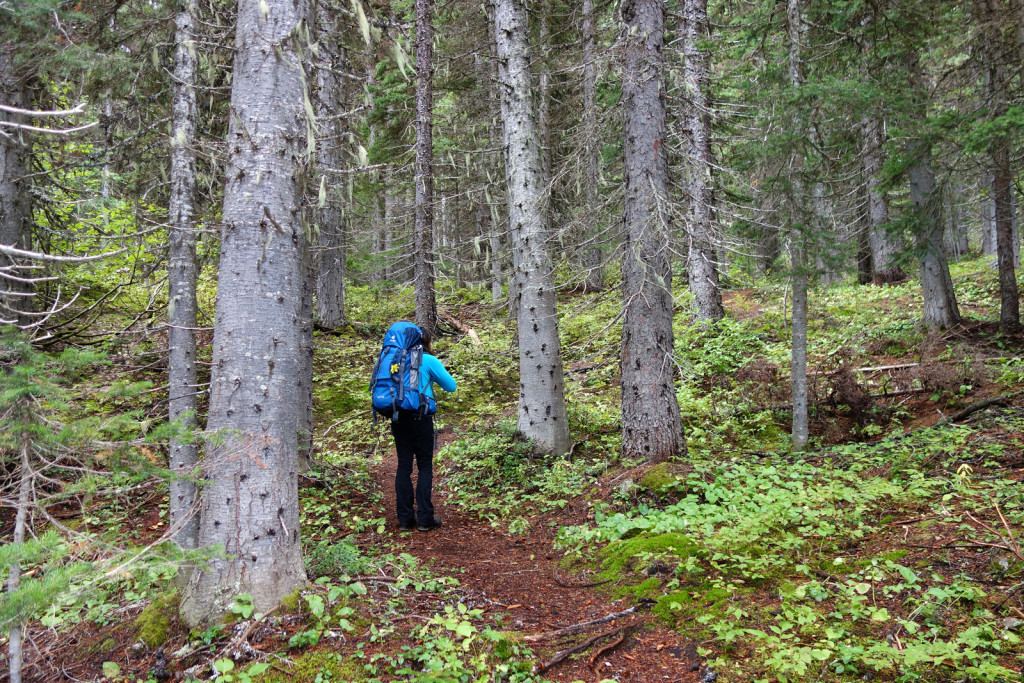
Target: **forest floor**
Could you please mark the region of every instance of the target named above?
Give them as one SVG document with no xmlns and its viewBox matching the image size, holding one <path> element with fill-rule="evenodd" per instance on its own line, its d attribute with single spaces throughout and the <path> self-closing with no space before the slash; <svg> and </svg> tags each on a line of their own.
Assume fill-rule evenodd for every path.
<svg viewBox="0 0 1024 683">
<path fill-rule="evenodd" d="M 443 478 L 435 482 L 435 508 L 444 525 L 435 531 L 402 533 L 393 544 L 432 566 L 437 572 L 457 577 L 464 589 L 488 599 L 493 610 L 504 614 L 508 625 L 525 634 L 540 634 L 595 620 L 630 608 L 628 600 L 614 600 L 591 585 L 586 577 L 569 577 L 561 562 L 562 553 L 554 549 L 555 528 L 580 522 L 586 515 L 586 501 L 578 498 L 556 514 L 542 515 L 532 520 L 531 532 L 518 537 L 462 512 L 456 504 L 447 503 Z M 605 653 L 585 652 L 583 657 L 569 659 L 544 673 L 552 681 L 599 680 L 609 678 L 626 683 L 653 681 L 698 681 L 706 672 L 694 644 L 652 618 L 649 612 L 639 611 L 602 625 L 600 630 L 620 630 L 625 636 L 621 644 Z M 388 531 L 398 534 L 395 511 L 394 474 L 398 459 L 392 455 L 373 470 L 375 481 L 385 495 Z M 548 648 L 534 648 L 545 662 L 557 654 Z M 451 433 L 441 432 L 438 442 L 443 445 L 452 438 Z"/>
<path fill-rule="evenodd" d="M 227 624 L 190 632 L 176 618 L 175 562 L 155 546 L 166 528 L 166 484 L 150 476 L 113 497 L 99 496 L 49 511 L 73 530 L 70 555 L 105 569 L 78 582 L 29 628 L 25 681 L 200 681 L 260 683 L 404 680 L 420 683 L 582 681 L 896 681 L 903 682 L 1009 681 L 1007 671 L 1021 671 L 1024 559 L 1024 338 L 996 329 L 993 275 L 969 262 L 955 276 L 973 316 L 941 335 L 924 335 L 916 324 L 915 287 L 821 289 L 814 298 L 811 359 L 812 451 L 799 455 L 788 451 L 788 339 L 781 290 L 768 287 L 733 290 L 725 297 L 730 316 L 712 334 L 677 324 L 677 355 L 686 375 L 679 388 L 691 450 L 689 460 L 652 485 L 649 466 L 620 460 L 617 331 L 608 327 L 621 307 L 613 297 L 570 297 L 562 320 L 574 457 L 535 459 L 514 431 L 515 357 L 505 312 L 476 302 L 448 307 L 449 315 L 480 332 L 476 340 L 459 335 L 442 340 L 440 355 L 459 380 L 459 391 L 441 401 L 434 500 L 444 525 L 435 531 L 398 533 L 394 510 L 395 455 L 386 425 L 369 426 L 364 388 L 385 321 L 408 317 L 408 303 L 352 291 L 353 328 L 316 341 L 317 446 L 322 465 L 300 482 L 302 536 L 310 584 L 270 615 L 253 615 L 239 595 Z M 160 381 L 157 370 L 136 371 L 127 351 L 83 389 L 92 393 L 122 376 Z M 154 414 L 162 397 L 154 391 L 133 405 L 118 398 L 108 406 Z M 0 538 L 11 531 L 11 514 L 0 508 Z M 145 638 L 148 623 L 160 638 Z"/>
</svg>

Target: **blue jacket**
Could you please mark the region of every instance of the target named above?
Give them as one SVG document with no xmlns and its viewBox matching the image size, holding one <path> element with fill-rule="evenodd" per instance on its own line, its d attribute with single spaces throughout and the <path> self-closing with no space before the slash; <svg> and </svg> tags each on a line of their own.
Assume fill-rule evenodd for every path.
<svg viewBox="0 0 1024 683">
<path fill-rule="evenodd" d="M 433 389 L 433 384 L 436 382 L 445 392 L 455 392 L 457 388 L 456 382 L 445 368 L 439 359 L 432 355 L 424 353 L 422 357 L 420 377 L 420 391 L 426 394 L 429 398 L 434 398 Z"/>
</svg>

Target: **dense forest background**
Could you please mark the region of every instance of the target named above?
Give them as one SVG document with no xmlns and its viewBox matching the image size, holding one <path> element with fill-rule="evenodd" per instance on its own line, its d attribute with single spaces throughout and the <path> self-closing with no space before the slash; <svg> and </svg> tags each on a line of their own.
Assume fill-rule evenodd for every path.
<svg viewBox="0 0 1024 683">
<path fill-rule="evenodd" d="M 826 2 L 423 0 L 136 2 L 0 0 L 0 530 L 0 565 L 8 577 L 0 608 L 10 680 L 664 680 L 1015 680 L 1020 671 L 1023 379 L 1019 294 L 1024 12 L 1021 0 Z M 435 536 L 404 539 L 394 533 L 389 431 L 370 423 L 366 384 L 387 325 L 406 318 L 429 330 L 461 389 L 440 401 L 437 459 L 447 524 Z"/>
</svg>

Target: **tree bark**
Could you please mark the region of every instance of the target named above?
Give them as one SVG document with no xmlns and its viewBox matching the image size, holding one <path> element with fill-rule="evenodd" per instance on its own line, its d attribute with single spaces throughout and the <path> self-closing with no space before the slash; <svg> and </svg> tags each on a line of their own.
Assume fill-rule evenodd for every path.
<svg viewBox="0 0 1024 683">
<path fill-rule="evenodd" d="M 324 197 L 319 207 L 317 219 L 318 229 L 316 263 L 316 324 L 327 329 L 339 329 L 347 324 L 345 313 L 346 219 L 337 183 L 332 181 L 326 174 L 326 169 L 339 170 L 345 167 L 345 148 L 348 131 L 347 119 L 343 116 L 349 105 L 345 79 L 335 72 L 347 72 L 349 65 L 339 34 L 339 22 L 327 2 L 321 0 L 317 8 L 323 66 L 317 69 L 317 116 L 321 130 L 317 148 L 317 163 Z"/>
<path fill-rule="evenodd" d="M 688 263 L 689 288 L 694 298 L 694 318 L 699 321 L 721 320 L 724 316 L 719 280 L 718 266 L 713 237 L 713 205 L 714 199 L 712 169 L 710 91 L 710 60 L 707 50 L 701 47 L 701 42 L 711 39 L 707 11 L 707 0 L 684 0 L 683 10 L 685 15 L 684 51 L 685 59 L 685 87 L 690 106 L 686 116 L 691 138 L 689 169 L 690 213 Z"/>
<path fill-rule="evenodd" d="M 626 240 L 622 263 L 624 302 L 621 370 L 623 433 L 623 458 L 643 457 L 648 462 L 662 462 L 686 456 L 687 451 L 675 386 L 673 352 L 673 301 L 671 289 L 670 233 L 667 196 L 668 170 L 665 144 L 666 120 L 663 77 L 664 59 L 664 6 L 661 0 L 624 0 L 621 6 L 623 29 L 624 174 L 625 178 L 624 225 Z"/>
<path fill-rule="evenodd" d="M 894 240 L 888 231 L 889 215 L 888 195 L 883 186 L 881 175 L 884 161 L 883 154 L 885 135 L 883 122 L 875 116 L 865 116 L 862 120 L 862 150 L 861 157 L 867 193 L 868 222 L 872 269 L 872 282 L 877 285 L 896 283 L 905 279 L 905 275 L 896 260 L 903 247 L 898 240 Z"/>
<path fill-rule="evenodd" d="M 994 180 L 990 172 L 986 172 L 983 179 L 984 187 L 982 191 L 981 220 L 981 243 L 982 253 L 987 256 L 996 256 L 995 202 L 993 188 Z M 999 263 L 994 258 L 994 264 Z"/>
<path fill-rule="evenodd" d="M 960 319 L 945 252 L 943 224 L 938 214 L 940 207 L 936 190 L 934 173 L 932 169 L 930 144 L 916 137 L 907 142 L 907 154 L 912 163 L 908 171 L 911 203 L 915 218 L 916 245 L 921 271 L 923 302 L 923 323 L 927 329 L 945 329 L 959 323 Z"/>
<path fill-rule="evenodd" d="M 791 351 L 791 364 L 793 416 L 791 434 L 791 444 L 794 452 L 801 452 L 806 446 L 808 440 L 807 387 L 806 377 L 807 349 L 807 294 L 808 284 L 806 244 L 808 240 L 803 226 L 795 230 L 792 235 L 791 259 L 793 296 Z M 804 39 L 805 22 L 800 0 L 787 0 L 787 23 L 789 46 L 788 74 L 791 87 L 796 91 L 803 83 L 803 64 L 801 51 Z M 806 200 L 802 172 L 804 161 L 802 155 L 797 154 L 792 165 L 796 170 L 792 183 L 798 223 L 802 224 L 805 211 L 802 204 Z M 799 133 L 803 133 L 804 123 L 798 114 L 792 127 Z M 816 207 L 812 201 L 812 216 Z"/>
<path fill-rule="evenodd" d="M 26 427 L 22 430 L 19 449 L 20 463 L 20 476 L 19 489 L 12 542 L 16 545 L 25 543 L 28 523 L 28 510 L 30 506 L 33 480 L 30 458 L 31 451 L 30 432 L 27 427 L 33 420 L 30 409 L 23 404 L 22 410 L 24 414 L 22 420 Z M 9 683 L 22 683 L 23 649 L 23 623 L 16 623 L 11 626 L 8 637 L 9 667 Z M 11 562 L 9 569 L 7 587 L 8 593 L 12 594 L 19 588 L 21 579 L 21 565 L 17 562 Z"/>
<path fill-rule="evenodd" d="M 196 131 L 197 50 L 194 34 L 194 2 L 185 0 L 176 15 L 175 56 L 172 103 L 172 120 L 169 213 L 168 294 L 168 418 L 190 432 L 197 430 L 196 344 L 198 264 L 196 258 L 196 237 L 194 221 L 195 155 L 192 146 Z M 169 446 L 170 469 L 175 478 L 170 482 L 168 514 L 174 541 L 183 548 L 195 548 L 198 539 L 199 521 L 196 486 L 189 477 L 194 477 L 198 459 L 198 446 L 193 433 L 183 439 L 171 438 Z"/>
<path fill-rule="evenodd" d="M 604 287 L 601 250 L 597 243 L 600 233 L 599 192 L 599 163 L 600 139 L 597 121 L 594 10 L 594 0 L 583 0 L 582 9 L 583 53 L 583 105 L 585 174 L 584 189 L 586 225 L 585 232 L 588 244 L 585 248 L 584 259 L 585 276 L 584 283 L 585 291 L 601 291 Z"/>
<path fill-rule="evenodd" d="M 1015 274 L 1012 196 L 1013 170 L 1011 164 L 1010 139 L 1003 133 L 994 136 L 989 142 L 989 161 L 992 177 L 992 195 L 996 253 L 1000 290 L 1000 328 L 1006 331 L 1016 331 L 1020 326 L 1019 297 Z M 974 0 L 974 16 L 979 26 L 979 45 L 976 51 L 986 72 L 985 92 L 990 119 L 998 120 L 1008 112 L 1008 97 L 1007 76 L 1003 63 L 1013 52 L 1002 42 L 1000 9 L 1002 4 L 991 0 Z"/>
<path fill-rule="evenodd" d="M 512 243 L 514 271 L 511 294 L 517 313 L 519 348 L 520 388 L 517 423 L 519 431 L 532 442 L 537 451 L 560 455 L 568 452 L 570 444 L 564 392 L 563 369 L 559 336 L 552 262 L 547 249 L 548 223 L 546 192 L 543 182 L 540 139 L 532 103 L 527 13 L 523 0 L 496 0 L 494 4 L 494 28 L 500 89 L 510 233 Z"/>
<path fill-rule="evenodd" d="M 793 304 L 791 327 L 791 386 L 793 401 L 791 441 L 793 452 L 801 452 L 806 448 L 809 436 L 808 410 L 807 361 L 808 278 L 806 270 L 805 257 L 798 246 L 792 253 L 794 274 L 792 278 L 793 296 Z"/>
<path fill-rule="evenodd" d="M 256 611 L 266 612 L 305 581 L 298 524 L 296 413 L 299 403 L 296 381 L 299 370 L 302 282 L 302 241 L 306 239 L 301 219 L 304 168 L 312 123 L 305 116 L 304 67 L 295 47 L 310 13 L 305 0 L 243 0 L 238 7 L 221 243 L 208 429 L 212 433 L 202 471 L 209 484 L 202 488 L 199 547 L 222 546 L 223 553 L 194 571 L 182 595 L 182 619 L 191 626 L 214 622 L 228 611 L 236 594 L 251 594 Z"/>
<path fill-rule="evenodd" d="M 416 68 L 417 72 L 416 99 L 415 201 L 415 225 L 414 229 L 415 253 L 415 314 L 417 326 L 433 334 L 437 324 L 437 316 L 434 283 L 433 232 L 433 214 L 432 93 L 432 33 L 431 0 L 416 0 Z"/>
<path fill-rule="evenodd" d="M 29 147 L 21 132 L 13 131 L 0 137 L 0 244 L 26 249 L 30 248 L 31 206 L 27 173 L 27 163 Z M 0 276 L 0 325 L 7 324 L 27 325 L 31 323 L 31 318 L 23 314 L 32 310 L 32 285 Z M 20 108 L 28 108 L 28 89 L 24 79 L 18 74 L 15 58 L 17 46 L 8 43 L 0 45 L 0 103 Z M 16 265 L 16 259 L 0 254 L 0 267 Z M 17 115 L 0 113 L 6 120 L 17 120 Z"/>
<path fill-rule="evenodd" d="M 297 460 L 298 472 L 308 472 L 313 466 L 314 436 L 313 428 L 314 418 L 313 391 L 314 327 L 314 291 L 316 284 L 316 274 L 313 262 L 312 246 L 306 236 L 300 241 L 302 290 L 299 320 L 300 330 L 299 351 L 297 360 L 298 370 L 296 378 L 297 392 L 296 416 L 297 420 Z"/>
</svg>

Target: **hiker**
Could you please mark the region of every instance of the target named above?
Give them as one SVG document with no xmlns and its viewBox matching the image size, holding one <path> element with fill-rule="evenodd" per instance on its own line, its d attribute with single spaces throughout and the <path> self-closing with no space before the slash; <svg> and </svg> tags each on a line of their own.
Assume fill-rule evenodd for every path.
<svg viewBox="0 0 1024 683">
<path fill-rule="evenodd" d="M 389 329 L 380 361 L 374 373 L 374 411 L 391 417 L 391 429 L 395 442 L 398 460 L 395 482 L 398 529 L 403 532 L 411 531 L 414 524 L 423 533 L 440 527 L 442 522 L 435 514 L 431 498 L 433 454 L 436 438 L 433 417 L 436 407 L 433 392 L 434 382 L 447 392 L 456 392 L 456 382 L 436 357 L 431 354 L 431 334 L 409 323 L 397 323 Z M 417 465 L 418 479 L 414 497 L 411 475 L 414 457 Z M 400 386 L 394 391 L 395 379 Z"/>
</svg>

